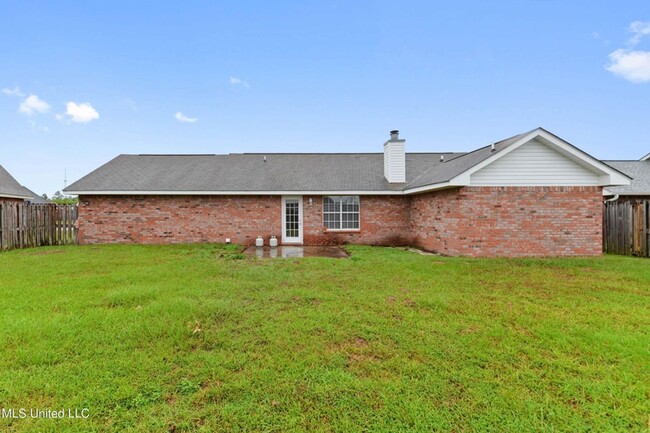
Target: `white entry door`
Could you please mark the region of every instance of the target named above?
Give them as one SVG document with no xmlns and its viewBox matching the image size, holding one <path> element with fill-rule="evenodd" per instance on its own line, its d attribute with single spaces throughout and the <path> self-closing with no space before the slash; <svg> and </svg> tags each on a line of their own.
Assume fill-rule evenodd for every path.
<svg viewBox="0 0 650 433">
<path fill-rule="evenodd" d="M 282 226 L 283 230 L 282 239 L 283 244 L 303 244 L 302 204 L 302 196 L 283 196 L 282 200 L 283 204 L 283 208 L 282 217 L 283 221 Z"/>
</svg>

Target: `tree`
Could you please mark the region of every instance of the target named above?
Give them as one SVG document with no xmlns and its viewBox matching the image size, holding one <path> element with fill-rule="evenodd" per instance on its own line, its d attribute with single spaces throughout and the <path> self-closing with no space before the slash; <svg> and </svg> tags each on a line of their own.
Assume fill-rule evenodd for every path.
<svg viewBox="0 0 650 433">
<path fill-rule="evenodd" d="M 78 203 L 78 197 L 66 196 L 59 191 L 56 191 L 53 195 L 51 199 L 51 202 L 58 204 L 74 205 Z"/>
</svg>

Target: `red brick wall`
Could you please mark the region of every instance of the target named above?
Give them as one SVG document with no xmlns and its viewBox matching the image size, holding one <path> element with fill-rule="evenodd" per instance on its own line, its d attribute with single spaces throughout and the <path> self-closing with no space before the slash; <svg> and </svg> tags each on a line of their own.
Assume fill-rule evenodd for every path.
<svg viewBox="0 0 650 433">
<path fill-rule="evenodd" d="M 416 244 L 425 249 L 448 255 L 479 256 L 543 256 L 600 255 L 602 251 L 602 192 L 600 187 L 465 187 L 414 196 L 411 203 L 411 222 Z"/>
<path fill-rule="evenodd" d="M 224 242 L 226 238 L 231 238 L 232 242 L 247 245 L 253 244 L 257 236 L 264 236 L 267 244 L 271 235 L 279 236 L 281 232 L 281 196 L 81 196 L 79 204 L 79 241 L 84 244 L 97 243 L 179 243 Z"/>
<path fill-rule="evenodd" d="M 323 224 L 321 196 L 303 196 L 303 232 L 305 245 L 315 245 L 352 243 L 378 245 L 414 245 L 446 255 L 483 256 L 542 256 L 601 255 L 602 209 L 601 187 L 467 187 L 409 196 L 360 196 L 360 231 L 325 231 Z M 263 236 L 267 245 L 272 234 L 281 242 L 282 221 L 282 200 L 280 196 L 81 196 L 79 208 L 79 237 L 81 243 L 155 243 L 222 242 L 228 237 L 235 243 L 251 245 L 259 234 Z"/>
<path fill-rule="evenodd" d="M 22 202 L 25 200 L 18 198 L 0 197 L 0 202 Z"/>
<path fill-rule="evenodd" d="M 410 232 L 409 207 L 410 198 L 402 196 L 360 196 L 360 230 L 329 231 L 324 228 L 323 221 L 323 196 L 304 196 L 303 201 L 303 219 L 304 243 L 308 245 L 338 245 L 347 243 L 356 244 L 379 245 L 407 245 L 411 243 Z M 313 204 L 308 204 L 311 197 Z"/>
<path fill-rule="evenodd" d="M 223 242 L 228 237 L 235 243 L 246 245 L 253 244 L 257 236 L 263 236 L 267 246 L 271 235 L 275 235 L 281 243 L 282 225 L 282 201 L 280 196 L 81 196 L 79 207 L 79 243 L 150 243 Z M 303 229 L 304 243 L 308 245 L 325 245 L 351 243 L 378 245 L 408 244 L 410 224 L 408 217 L 408 198 L 395 196 L 361 196 L 360 225 L 362 229 L 355 231 L 326 231 L 323 226 L 322 207 L 322 196 L 303 196 Z"/>
</svg>

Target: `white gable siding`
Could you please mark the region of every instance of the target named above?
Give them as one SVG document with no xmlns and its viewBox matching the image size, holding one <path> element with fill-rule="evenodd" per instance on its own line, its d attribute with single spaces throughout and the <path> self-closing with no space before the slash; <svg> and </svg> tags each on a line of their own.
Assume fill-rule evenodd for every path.
<svg viewBox="0 0 650 433">
<path fill-rule="evenodd" d="M 471 175 L 471 185 L 486 186 L 560 186 L 599 185 L 599 176 L 563 154 L 536 140 L 532 140 Z"/>
<path fill-rule="evenodd" d="M 406 181 L 405 166 L 405 146 L 403 140 L 397 141 L 392 141 L 392 140 L 385 143 L 384 148 L 384 171 L 386 179 L 391 183 L 402 183 Z"/>
</svg>

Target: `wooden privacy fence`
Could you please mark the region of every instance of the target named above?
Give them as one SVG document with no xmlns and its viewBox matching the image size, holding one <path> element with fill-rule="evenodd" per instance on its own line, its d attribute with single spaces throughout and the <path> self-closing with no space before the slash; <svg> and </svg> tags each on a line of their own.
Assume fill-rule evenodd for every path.
<svg viewBox="0 0 650 433">
<path fill-rule="evenodd" d="M 77 230 L 76 226 L 77 214 L 77 205 L 39 204 L 30 204 L 22 202 L 0 202 L 0 250 L 50 245 L 77 244 Z"/>
<path fill-rule="evenodd" d="M 650 200 L 627 200 L 619 201 L 605 202 L 603 217 L 603 246 L 604 252 L 608 253 L 628 255 L 634 255 L 644 257 L 650 257 Z"/>
</svg>

